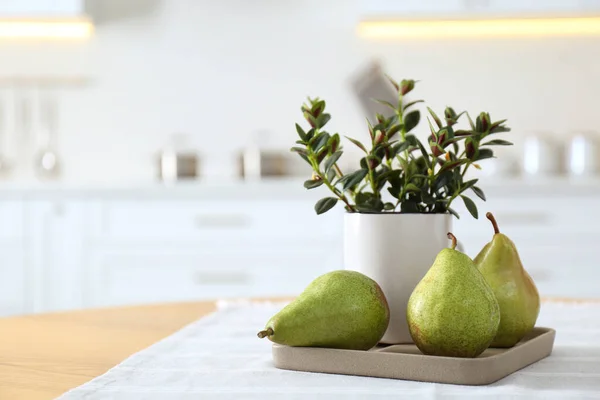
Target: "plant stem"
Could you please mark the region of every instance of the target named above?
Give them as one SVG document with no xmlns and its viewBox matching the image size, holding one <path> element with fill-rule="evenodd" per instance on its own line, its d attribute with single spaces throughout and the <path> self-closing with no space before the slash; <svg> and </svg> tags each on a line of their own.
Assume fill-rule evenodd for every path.
<svg viewBox="0 0 600 400">
<path fill-rule="evenodd" d="M 458 192 L 451 196 L 446 205 L 446 208 L 449 208 L 456 197 L 458 197 L 460 193 L 460 191 L 456 191 Z"/>
<path fill-rule="evenodd" d="M 339 178 L 343 177 L 343 174 L 341 170 L 337 164 L 338 163 L 334 163 L 333 167 L 336 173 L 336 174 Z"/>
<path fill-rule="evenodd" d="M 349 209 L 353 212 L 355 212 L 355 208 L 351 205 L 346 196 L 333 185 L 329 180 L 325 174 L 321 172 L 319 165 L 316 159 L 315 154 L 311 148 L 307 146 L 308 156 L 309 160 L 311 161 L 311 165 L 314 171 L 317 175 L 323 182 L 338 198 L 344 202 Z"/>
<path fill-rule="evenodd" d="M 343 173 L 339 167 L 337 163 L 334 163 L 333 167 L 336 173 L 336 175 L 339 178 L 343 177 Z M 353 190 L 349 189 L 346 191 L 348 191 L 353 199 L 355 199 L 354 198 L 356 194 Z"/>
<path fill-rule="evenodd" d="M 373 194 L 378 195 L 380 194 L 378 193 L 377 193 L 374 175 L 374 170 L 370 168 L 369 169 L 369 179 L 372 191 L 373 191 Z"/>
<path fill-rule="evenodd" d="M 491 212 L 488 212 L 487 211 L 486 216 L 491 222 L 493 226 L 496 235 L 500 233 L 498 225 L 496 220 L 495 219 L 495 218 Z"/>
<path fill-rule="evenodd" d="M 467 170 L 471 164 L 470 160 L 469 163 L 468 161 L 466 165 L 465 163 L 465 167 L 461 175 L 461 178 L 464 178 L 467 171 Z"/>
<path fill-rule="evenodd" d="M 449 238 L 452 242 L 451 243 L 451 247 L 454 251 L 456 249 L 457 243 L 457 238 L 450 232 L 448 232 L 447 234 L 448 240 Z"/>
<path fill-rule="evenodd" d="M 326 178 L 321 175 L 319 175 L 324 182 L 327 187 L 343 201 L 352 212 L 353 212 L 357 211 L 355 209 L 349 202 L 345 195 L 332 185 Z"/>
<path fill-rule="evenodd" d="M 274 333 L 273 329 L 269 327 L 270 328 L 268 328 L 264 330 L 260 330 L 262 331 L 258 332 L 257 336 L 262 339 L 263 338 L 268 336 L 272 336 Z"/>
</svg>

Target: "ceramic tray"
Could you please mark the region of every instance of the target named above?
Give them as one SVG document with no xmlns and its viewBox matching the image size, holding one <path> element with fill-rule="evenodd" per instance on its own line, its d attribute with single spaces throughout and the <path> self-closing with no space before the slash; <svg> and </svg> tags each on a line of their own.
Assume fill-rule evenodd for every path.
<svg viewBox="0 0 600 400">
<path fill-rule="evenodd" d="M 555 329 L 537 327 L 512 349 L 488 349 L 477 358 L 463 358 L 428 356 L 422 354 L 415 345 L 410 344 L 381 346 L 368 351 L 342 350 L 321 348 L 291 347 L 274 344 L 272 351 L 274 363 L 277 368 L 301 371 L 363 376 L 432 382 L 467 385 L 483 385 L 492 383 L 550 355 L 552 351 L 555 335 Z"/>
</svg>

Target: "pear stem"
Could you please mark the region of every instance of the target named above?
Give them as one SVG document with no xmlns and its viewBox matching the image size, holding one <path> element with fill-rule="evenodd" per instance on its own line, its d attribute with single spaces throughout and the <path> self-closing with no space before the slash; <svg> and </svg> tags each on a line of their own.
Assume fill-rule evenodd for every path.
<svg viewBox="0 0 600 400">
<path fill-rule="evenodd" d="M 500 233 L 498 225 L 496 220 L 495 219 L 495 218 L 491 212 L 488 212 L 487 211 L 486 216 L 491 222 L 493 226 L 495 233 L 496 234 Z"/>
<path fill-rule="evenodd" d="M 455 250 L 457 245 L 457 238 L 450 232 L 448 232 L 447 235 L 448 239 L 450 239 L 452 241 L 451 246 L 452 249 Z"/>
<path fill-rule="evenodd" d="M 268 336 L 272 336 L 274 332 L 272 328 L 268 328 L 265 330 L 261 330 L 263 331 L 258 332 L 257 336 L 262 339 L 263 338 Z"/>
</svg>

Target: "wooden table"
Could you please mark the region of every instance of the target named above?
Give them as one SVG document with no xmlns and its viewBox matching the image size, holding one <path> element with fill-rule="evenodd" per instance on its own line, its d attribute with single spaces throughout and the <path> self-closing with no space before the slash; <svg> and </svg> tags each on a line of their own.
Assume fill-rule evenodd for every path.
<svg viewBox="0 0 600 400">
<path fill-rule="evenodd" d="M 90 310 L 0 319 L 0 400 L 23 400 L 51 399 L 102 374 L 132 354 L 141 350 L 197 319 L 215 310 L 214 302 L 199 302 Z M 545 299 L 545 301 L 577 301 L 566 299 Z"/>
<path fill-rule="evenodd" d="M 191 303 L 91 310 L 0 319 L 0 400 L 44 400 L 53 399 L 70 389 L 78 386 L 102 374 L 132 354 L 149 346 L 195 320 L 215 310 L 214 302 Z"/>
</svg>

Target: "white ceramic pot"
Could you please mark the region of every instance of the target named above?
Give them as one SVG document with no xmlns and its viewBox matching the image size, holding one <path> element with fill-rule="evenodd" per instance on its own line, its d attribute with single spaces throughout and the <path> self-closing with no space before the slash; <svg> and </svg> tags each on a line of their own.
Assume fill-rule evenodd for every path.
<svg viewBox="0 0 600 400">
<path fill-rule="evenodd" d="M 447 233 L 451 230 L 452 215 L 446 214 L 404 214 L 390 213 L 374 214 L 346 213 L 344 223 L 344 265 L 346 269 L 360 272 L 372 278 L 381 286 L 390 307 L 390 323 L 381 343 L 387 344 L 412 343 L 406 320 L 406 309 L 408 300 L 413 290 L 431 266 L 437 254 L 448 245 Z"/>
</svg>

